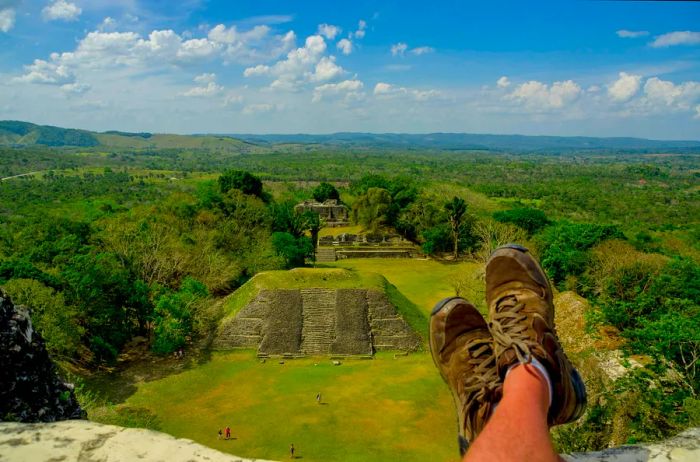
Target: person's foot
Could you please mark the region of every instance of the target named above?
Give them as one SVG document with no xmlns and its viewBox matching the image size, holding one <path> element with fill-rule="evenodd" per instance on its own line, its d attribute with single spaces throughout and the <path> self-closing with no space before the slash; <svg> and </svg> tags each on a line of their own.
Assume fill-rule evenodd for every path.
<svg viewBox="0 0 700 462">
<path fill-rule="evenodd" d="M 586 405 L 586 390 L 582 379 L 563 351 L 556 333 L 554 322 L 553 294 L 548 278 L 538 263 L 523 246 L 512 244 L 495 250 L 486 265 L 486 297 L 490 315 L 489 327 L 494 340 L 494 347 L 499 377 L 503 378 L 510 367 L 517 363 L 527 364 L 535 357 L 547 370 L 552 387 L 551 405 L 549 409 L 548 421 L 551 426 L 571 422 L 581 417 Z"/>
<path fill-rule="evenodd" d="M 459 447 L 463 456 L 468 446 L 481 431 L 502 394 L 502 382 L 496 372 L 495 358 L 493 352 L 493 340 L 483 317 L 470 302 L 458 297 L 451 297 L 440 301 L 432 311 L 430 323 L 430 347 L 433 359 L 442 377 L 450 387 L 458 414 L 459 428 Z"/>
</svg>

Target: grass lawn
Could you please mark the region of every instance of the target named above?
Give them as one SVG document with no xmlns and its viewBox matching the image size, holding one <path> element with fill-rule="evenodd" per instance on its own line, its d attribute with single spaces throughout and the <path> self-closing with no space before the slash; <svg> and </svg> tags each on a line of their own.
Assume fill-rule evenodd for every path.
<svg viewBox="0 0 700 462">
<path fill-rule="evenodd" d="M 443 263 L 433 260 L 405 259 L 346 259 L 324 265 L 378 273 L 382 275 L 412 302 L 429 315 L 434 305 L 442 298 L 455 295 L 454 281 L 465 281 L 465 296 L 481 310 L 485 313 L 484 290 L 484 284 L 480 275 L 483 270 L 483 265 L 475 262 Z"/>
<path fill-rule="evenodd" d="M 429 353 L 420 353 L 394 359 L 391 353 L 378 354 L 374 360 L 349 360 L 336 367 L 327 358 L 312 358 L 293 360 L 280 364 L 275 359 L 260 364 L 251 350 L 214 354 L 209 362 L 176 375 L 138 385 L 138 389 L 122 406 L 139 409 L 155 417 L 159 429 L 175 436 L 192 439 L 207 446 L 244 457 L 278 460 L 287 460 L 289 444 L 294 443 L 298 455 L 305 461 L 458 461 L 455 415 L 450 394 L 433 365 Z M 234 440 L 217 440 L 217 430 L 231 425 Z M 322 392 L 323 404 L 318 406 L 315 399 L 317 392 Z"/>
</svg>

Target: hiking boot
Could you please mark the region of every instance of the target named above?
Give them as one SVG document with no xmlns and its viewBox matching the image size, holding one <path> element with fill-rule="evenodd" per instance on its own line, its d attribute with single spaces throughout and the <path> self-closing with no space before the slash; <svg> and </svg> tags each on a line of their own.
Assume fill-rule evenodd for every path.
<svg viewBox="0 0 700 462">
<path fill-rule="evenodd" d="M 489 327 L 494 340 L 494 347 L 499 377 L 504 378 L 509 367 L 517 363 L 527 364 L 534 358 L 544 365 L 549 374 L 553 395 L 548 414 L 548 422 L 550 426 L 573 422 L 582 415 L 586 404 L 586 390 L 582 379 L 563 351 L 557 336 L 554 323 L 553 293 L 548 278 L 536 260 L 531 256 L 526 248 L 515 244 L 510 244 L 495 250 L 486 265 L 486 297 L 490 315 Z"/>
<path fill-rule="evenodd" d="M 496 372 L 495 358 L 493 352 L 493 339 L 484 318 L 470 302 L 458 297 L 451 297 L 440 301 L 432 311 L 430 322 L 430 348 L 434 362 L 444 380 L 450 387 L 458 415 L 459 433 L 458 441 L 461 454 L 464 455 L 469 445 L 484 427 L 495 405 L 499 401 L 502 394 L 502 382 Z"/>
</svg>

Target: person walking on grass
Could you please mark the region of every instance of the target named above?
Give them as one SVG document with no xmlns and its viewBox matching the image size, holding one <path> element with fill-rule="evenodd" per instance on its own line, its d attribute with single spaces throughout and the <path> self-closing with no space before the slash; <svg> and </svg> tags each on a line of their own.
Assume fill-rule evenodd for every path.
<svg viewBox="0 0 700 462">
<path fill-rule="evenodd" d="M 320 392 L 316 395 L 316 398 L 317 404 L 321 405 L 322 396 Z"/>
<path fill-rule="evenodd" d="M 219 429 L 218 431 L 218 435 L 217 439 L 221 440 L 223 435 L 222 429 Z"/>
<path fill-rule="evenodd" d="M 225 439 L 228 440 L 231 438 L 231 430 L 229 426 L 228 425 L 225 429 Z"/>
<path fill-rule="evenodd" d="M 464 462 L 500 461 L 521 462 L 531 461 L 556 462 L 561 460 L 555 451 L 549 433 L 552 426 L 573 422 L 582 415 L 586 405 L 586 389 L 581 377 L 563 351 L 555 330 L 553 296 L 550 282 L 539 264 L 526 248 L 514 243 L 495 250 L 486 264 L 486 299 L 489 310 L 488 323 L 470 302 L 460 297 L 447 298 L 438 303 L 430 315 L 430 349 L 435 364 L 452 392 L 458 415 L 459 447 Z"/>
<path fill-rule="evenodd" d="M 295 448 L 293 443 L 291 444 L 290 445 L 290 449 L 289 447 L 290 454 L 290 458 L 293 459 L 294 459 Z"/>
</svg>

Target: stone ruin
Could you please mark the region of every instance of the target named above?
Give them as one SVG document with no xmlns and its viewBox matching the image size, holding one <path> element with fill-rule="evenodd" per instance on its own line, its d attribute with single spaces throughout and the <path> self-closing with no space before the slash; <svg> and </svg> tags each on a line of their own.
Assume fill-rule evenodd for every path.
<svg viewBox="0 0 700 462">
<path fill-rule="evenodd" d="M 342 233 L 335 236 L 323 236 L 319 238 L 316 256 L 316 262 L 330 262 L 342 259 L 353 258 L 414 258 L 421 255 L 420 249 L 397 233 L 361 234 Z"/>
<path fill-rule="evenodd" d="M 82 410 L 75 397 L 72 385 L 64 382 L 59 378 L 56 367 L 50 359 L 43 339 L 39 333 L 33 330 L 28 311 L 22 307 L 15 306 L 6 294 L 0 288 L 0 420 L 24 422 L 50 422 L 69 419 L 81 419 L 86 417 L 86 413 Z"/>
<path fill-rule="evenodd" d="M 337 227 L 349 225 L 349 212 L 347 207 L 343 204 L 339 204 L 337 200 L 333 199 L 329 199 L 321 203 L 314 200 L 307 200 L 295 206 L 295 210 L 306 211 L 312 211 L 318 214 L 327 227 Z"/>
<path fill-rule="evenodd" d="M 234 317 L 225 319 L 220 327 L 213 344 L 216 349 L 257 348 L 259 356 L 353 355 L 368 356 L 377 351 L 390 350 L 415 351 L 421 348 L 423 342 L 398 313 L 385 294 L 378 290 L 306 288 L 302 289 L 264 289 Z"/>
</svg>

